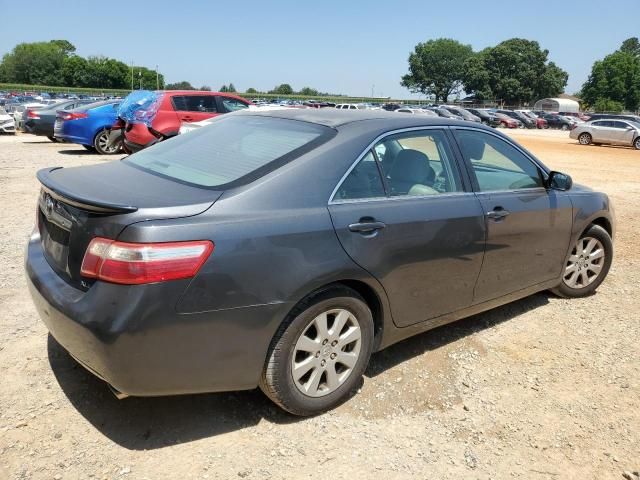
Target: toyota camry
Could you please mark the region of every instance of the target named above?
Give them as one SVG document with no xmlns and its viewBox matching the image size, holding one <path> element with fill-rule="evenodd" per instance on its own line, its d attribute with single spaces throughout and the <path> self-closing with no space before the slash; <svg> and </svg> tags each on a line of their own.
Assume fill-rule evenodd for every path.
<svg viewBox="0 0 640 480">
<path fill-rule="evenodd" d="M 26 269 L 33 301 L 51 334 L 78 362 L 107 382 L 118 396 L 152 396 L 261 388 L 276 404 L 296 415 L 314 415 L 344 402 L 358 386 L 372 353 L 427 330 L 548 289 L 564 297 L 590 296 L 607 276 L 613 257 L 614 214 L 607 195 L 573 183 L 569 175 L 552 170 L 510 138 L 486 126 L 451 119 L 373 111 L 292 110 L 239 112 L 220 117 L 207 126 L 161 143 L 119 161 L 72 168 L 48 168 L 37 173 L 41 185 L 36 226 L 27 246 Z"/>
</svg>

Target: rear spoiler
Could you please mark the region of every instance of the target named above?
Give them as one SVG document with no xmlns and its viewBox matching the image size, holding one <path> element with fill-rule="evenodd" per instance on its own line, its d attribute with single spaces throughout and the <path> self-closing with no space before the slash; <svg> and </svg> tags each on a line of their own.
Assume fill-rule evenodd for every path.
<svg viewBox="0 0 640 480">
<path fill-rule="evenodd" d="M 51 174 L 55 171 L 64 167 L 54 167 L 39 170 L 36 175 L 46 192 L 54 198 L 75 207 L 95 213 L 104 214 L 116 214 L 136 212 L 138 208 L 134 206 L 112 203 L 101 202 L 88 198 L 82 198 L 67 190 L 63 186 L 56 182 Z"/>
</svg>

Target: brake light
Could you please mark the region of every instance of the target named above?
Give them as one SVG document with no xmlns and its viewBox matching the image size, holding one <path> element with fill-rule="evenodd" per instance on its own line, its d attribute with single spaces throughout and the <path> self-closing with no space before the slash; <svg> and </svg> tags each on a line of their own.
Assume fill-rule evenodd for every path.
<svg viewBox="0 0 640 480">
<path fill-rule="evenodd" d="M 156 243 L 130 243 L 116 241 L 95 236 L 90 243 L 85 254 L 81 268 L 81 274 L 86 277 L 121 284 L 142 284 L 189 278 L 193 277 L 208 258 L 214 249 L 214 244 L 209 241 L 199 241 Z"/>
<path fill-rule="evenodd" d="M 32 110 L 27 110 L 27 118 L 32 119 L 40 119 L 39 115 L 34 111 Z"/>
<path fill-rule="evenodd" d="M 60 118 L 65 121 L 72 120 L 87 118 L 88 118 L 88 114 L 79 112 L 78 113 L 74 112 L 63 112 L 65 113 L 60 113 L 58 114 L 59 118 Z"/>
</svg>

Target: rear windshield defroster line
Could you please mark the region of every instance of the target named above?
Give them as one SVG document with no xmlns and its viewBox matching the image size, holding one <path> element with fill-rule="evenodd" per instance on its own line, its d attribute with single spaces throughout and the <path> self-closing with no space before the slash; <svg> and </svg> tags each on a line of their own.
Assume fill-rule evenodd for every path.
<svg viewBox="0 0 640 480">
<path fill-rule="evenodd" d="M 246 184 L 261 177 L 326 142 L 337 133 L 332 128 L 308 122 L 264 116 L 234 115 L 223 117 L 202 128 L 176 137 L 130 156 L 123 161 L 136 168 L 167 179 L 196 187 L 220 190 Z"/>
</svg>

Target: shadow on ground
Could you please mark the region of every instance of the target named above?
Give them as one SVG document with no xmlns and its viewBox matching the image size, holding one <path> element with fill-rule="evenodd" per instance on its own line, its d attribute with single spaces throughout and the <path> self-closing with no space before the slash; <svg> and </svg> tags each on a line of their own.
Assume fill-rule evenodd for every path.
<svg viewBox="0 0 640 480">
<path fill-rule="evenodd" d="M 50 334 L 48 340 L 48 358 L 55 376 L 65 394 L 74 407 L 99 431 L 117 444 L 132 450 L 153 449 L 179 444 L 238 430 L 256 425 L 262 420 L 283 424 L 302 420 L 285 413 L 273 404 L 257 389 L 253 391 L 149 398 L 129 398 L 119 401 L 111 394 L 105 383 L 91 374 L 73 360 Z M 392 346 L 374 355 L 365 374 L 369 377 L 376 376 L 397 365 L 429 351 L 516 317 L 530 310 L 546 305 L 548 301 L 548 294 L 542 293 L 470 318 L 423 333 Z"/>
<path fill-rule="evenodd" d="M 87 155 L 91 155 L 95 156 L 97 154 L 93 151 L 90 151 L 83 148 L 84 149 L 71 149 L 59 150 L 58 153 L 66 155 L 80 155 L 82 156 Z"/>
</svg>

